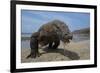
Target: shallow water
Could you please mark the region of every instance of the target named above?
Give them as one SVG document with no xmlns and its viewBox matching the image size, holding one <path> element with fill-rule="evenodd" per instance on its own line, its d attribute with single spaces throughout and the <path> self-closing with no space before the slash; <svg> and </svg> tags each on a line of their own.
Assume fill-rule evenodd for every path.
<svg viewBox="0 0 100 73">
<path fill-rule="evenodd" d="M 21 43 L 21 47 L 22 49 L 26 49 L 30 48 L 30 41 L 28 40 L 22 40 Z"/>
<path fill-rule="evenodd" d="M 85 34 L 80 34 L 82 35 L 78 34 L 74 34 L 73 37 L 72 41 L 77 42 L 85 40 L 89 40 L 90 38 L 90 36 Z"/>
</svg>

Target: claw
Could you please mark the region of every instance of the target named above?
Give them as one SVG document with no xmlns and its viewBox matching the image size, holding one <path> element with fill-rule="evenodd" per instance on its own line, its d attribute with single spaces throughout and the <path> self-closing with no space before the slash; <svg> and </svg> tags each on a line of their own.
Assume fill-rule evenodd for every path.
<svg viewBox="0 0 100 73">
<path fill-rule="evenodd" d="M 26 58 L 28 59 L 29 57 L 33 58 L 40 57 L 41 54 L 39 53 L 33 53 L 29 54 Z"/>
</svg>

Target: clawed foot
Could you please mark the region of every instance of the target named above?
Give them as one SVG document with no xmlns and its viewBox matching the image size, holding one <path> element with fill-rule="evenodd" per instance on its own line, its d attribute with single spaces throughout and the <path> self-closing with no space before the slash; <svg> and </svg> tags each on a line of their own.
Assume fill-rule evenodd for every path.
<svg viewBox="0 0 100 73">
<path fill-rule="evenodd" d="M 26 58 L 30 58 L 28 57 L 33 58 L 40 57 L 41 54 L 39 53 L 33 53 L 35 54 L 31 54 L 26 57 Z"/>
</svg>

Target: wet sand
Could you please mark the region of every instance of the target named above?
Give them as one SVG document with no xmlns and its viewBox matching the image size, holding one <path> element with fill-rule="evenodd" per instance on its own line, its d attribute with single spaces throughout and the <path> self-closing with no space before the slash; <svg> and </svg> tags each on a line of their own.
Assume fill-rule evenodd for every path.
<svg viewBox="0 0 100 73">
<path fill-rule="evenodd" d="M 34 59 L 35 58 L 30 58 L 26 59 L 26 58 L 30 53 L 30 48 L 25 48 L 23 49 L 22 47 L 21 52 L 21 61 L 22 63 L 26 63 L 29 62 L 27 63 L 32 62 L 46 62 L 50 61 L 48 62 L 53 61 L 63 61 L 78 60 L 86 60 L 90 59 L 90 41 L 88 40 L 82 40 L 84 41 L 80 41 L 78 42 L 72 41 L 67 45 L 65 46 L 65 50 L 62 43 L 61 42 L 58 48 L 58 49 L 53 50 L 45 48 L 43 49 L 44 48 L 40 49 L 39 50 L 40 54 L 41 52 L 41 56 Z"/>
</svg>

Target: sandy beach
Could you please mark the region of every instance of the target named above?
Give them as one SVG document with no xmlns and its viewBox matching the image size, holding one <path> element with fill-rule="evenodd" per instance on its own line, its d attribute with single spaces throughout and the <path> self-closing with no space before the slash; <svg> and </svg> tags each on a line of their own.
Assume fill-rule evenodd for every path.
<svg viewBox="0 0 100 73">
<path fill-rule="evenodd" d="M 27 48 L 23 49 L 22 47 L 21 52 L 21 61 L 22 63 L 26 63 L 29 62 L 27 63 L 32 62 L 46 62 L 50 61 L 48 62 L 53 61 L 63 61 L 78 60 L 86 60 L 90 59 L 90 40 L 84 40 L 82 41 L 77 42 L 73 41 L 72 41 L 67 45 L 65 46 L 65 50 L 62 43 L 61 42 L 58 48 L 59 49 L 53 50 L 45 48 L 39 49 L 39 51 L 41 54 L 41 56 L 34 59 L 35 58 L 30 58 L 26 59 L 26 58 L 30 53 L 30 48 Z"/>
</svg>

